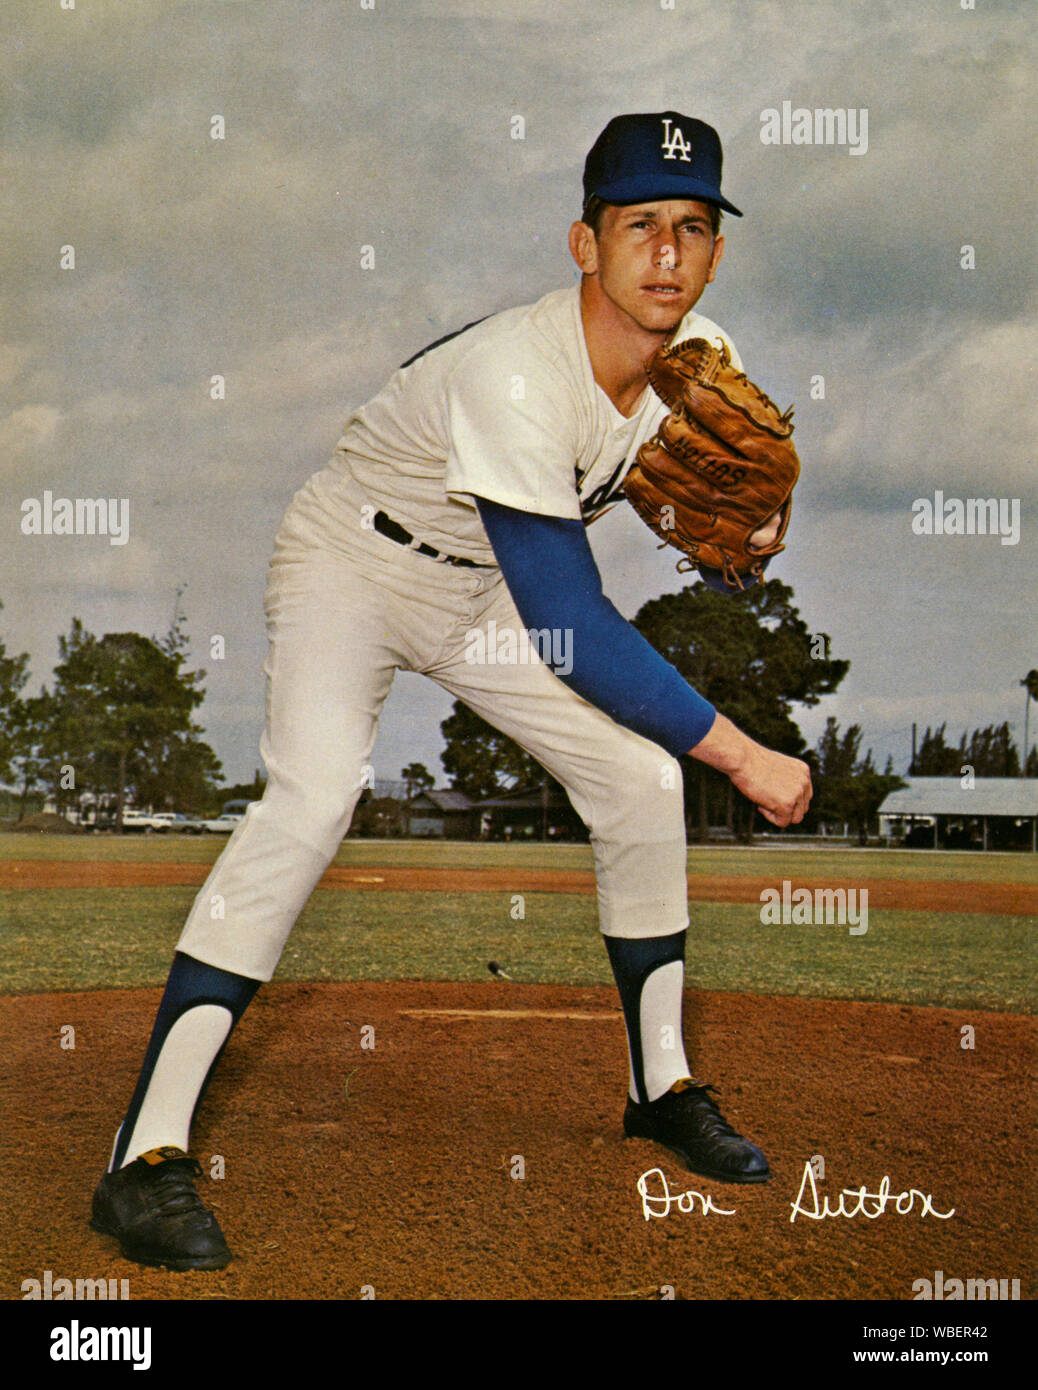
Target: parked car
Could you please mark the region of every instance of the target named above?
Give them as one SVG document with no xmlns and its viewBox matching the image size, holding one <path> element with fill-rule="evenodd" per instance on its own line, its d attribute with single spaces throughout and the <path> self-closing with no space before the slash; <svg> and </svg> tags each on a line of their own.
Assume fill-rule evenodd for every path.
<svg viewBox="0 0 1038 1390">
<path fill-rule="evenodd" d="M 201 833 L 232 833 L 239 823 L 245 818 L 241 815 L 235 814 L 233 815 L 224 815 L 211 819 L 206 819 L 201 822 Z"/>
<path fill-rule="evenodd" d="M 167 822 L 155 815 L 137 810 L 124 809 L 122 819 L 122 827 L 124 832 L 140 832 L 145 834 L 164 833 L 168 828 Z"/>
<path fill-rule="evenodd" d="M 158 812 L 152 817 L 153 821 L 162 821 L 167 830 L 174 833 L 193 834 L 201 834 L 203 826 L 202 819 L 175 812 Z"/>
</svg>

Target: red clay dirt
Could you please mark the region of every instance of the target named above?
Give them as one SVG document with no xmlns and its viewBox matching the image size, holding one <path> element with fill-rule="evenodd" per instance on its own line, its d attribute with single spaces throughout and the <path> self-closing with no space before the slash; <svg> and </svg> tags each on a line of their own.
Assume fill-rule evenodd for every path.
<svg viewBox="0 0 1038 1390">
<path fill-rule="evenodd" d="M 421 868 L 328 868 L 318 888 L 384 891 L 472 891 L 594 893 L 596 883 L 592 871 L 526 869 L 518 867 L 505 869 Z M 953 881 L 923 882 L 865 878 L 843 879 L 826 877 L 825 888 L 868 889 L 870 909 L 888 908 L 957 913 L 977 912 L 1007 915 L 1038 915 L 1038 884 L 991 882 L 977 885 Z M 0 862 L 0 889 L 166 886 L 201 886 L 211 866 L 197 863 L 149 863 L 27 860 Z M 688 893 L 690 900 L 718 902 L 760 902 L 763 889 L 775 889 L 775 875 L 688 875 Z M 791 875 L 791 892 L 802 886 L 813 890 L 817 880 Z"/>
<path fill-rule="evenodd" d="M 158 989 L 0 998 L 5 1211 L 0 1292 L 18 1300 L 30 1278 L 127 1278 L 131 1299 L 357 1299 L 367 1287 L 379 1299 L 653 1299 L 669 1286 L 677 1299 L 912 1299 L 917 1280 L 1019 1278 L 1021 1299 L 1032 1298 L 1035 1019 L 973 1011 L 689 992 L 685 1020 L 694 1071 L 718 1085 L 728 1119 L 766 1150 L 775 1176 L 766 1186 L 742 1188 L 694 1178 L 667 1152 L 621 1135 L 627 1052 L 616 994 L 609 988 L 393 982 L 265 985 L 233 1035 L 197 1122 L 192 1143 L 207 1172 L 199 1186 L 221 1220 L 236 1258 L 224 1272 L 179 1274 L 144 1269 L 122 1258 L 114 1242 L 87 1229 L 88 1203 L 132 1088 L 158 1001 Z M 923 1216 L 921 1194 L 877 1214 L 790 1220 L 809 1159 L 825 1158 L 817 1193 L 837 1206 L 842 1188 L 931 1193 L 933 1211 Z M 733 1215 L 678 1210 L 645 1220 L 638 1178 L 658 1166 L 675 1194 L 693 1188 Z M 959 1046 L 963 1023 L 976 1026 L 975 1050 Z M 66 1024 L 75 1027 L 75 1049 L 59 1045 Z M 211 1177 L 214 1154 L 224 1158 L 224 1178 Z"/>
</svg>

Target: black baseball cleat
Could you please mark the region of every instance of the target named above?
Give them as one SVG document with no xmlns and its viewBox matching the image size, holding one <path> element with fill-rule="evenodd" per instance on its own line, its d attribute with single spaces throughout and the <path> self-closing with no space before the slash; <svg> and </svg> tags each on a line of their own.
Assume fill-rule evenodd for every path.
<svg viewBox="0 0 1038 1390">
<path fill-rule="evenodd" d="M 149 1151 L 126 1166 L 102 1177 L 93 1197 L 91 1228 L 118 1239 L 125 1257 L 143 1265 L 167 1268 L 176 1271 L 222 1269 L 232 1257 L 215 1216 L 206 1209 L 196 1191 L 194 1181 L 202 1172 L 201 1165 L 177 1147 L 161 1147 Z"/>
<path fill-rule="evenodd" d="M 682 1158 L 692 1172 L 716 1180 L 737 1183 L 761 1183 L 771 1177 L 767 1161 L 762 1151 L 742 1137 L 727 1123 L 709 1092 L 717 1092 L 713 1086 L 685 1078 L 677 1082 L 656 1101 L 644 1104 L 628 1099 L 623 1119 L 625 1136 L 649 1139 L 666 1147 Z"/>
</svg>

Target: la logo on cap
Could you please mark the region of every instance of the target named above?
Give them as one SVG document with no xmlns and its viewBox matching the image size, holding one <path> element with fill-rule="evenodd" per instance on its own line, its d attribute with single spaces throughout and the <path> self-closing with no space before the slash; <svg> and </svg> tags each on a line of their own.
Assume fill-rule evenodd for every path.
<svg viewBox="0 0 1038 1390">
<path fill-rule="evenodd" d="M 614 117 L 597 138 L 585 161 L 583 180 L 584 205 L 593 196 L 606 203 L 628 206 L 652 200 L 680 199 L 713 202 L 725 211 L 741 217 L 740 211 L 723 196 L 720 189 L 723 155 L 718 133 L 706 123 L 674 109 L 650 113 L 627 113 Z"/>
<path fill-rule="evenodd" d="M 685 162 L 691 162 L 691 144 L 687 142 L 680 127 L 676 125 L 671 133 L 671 118 L 663 118 L 664 135 L 661 144 L 664 158 L 670 160 L 678 158 Z"/>
</svg>

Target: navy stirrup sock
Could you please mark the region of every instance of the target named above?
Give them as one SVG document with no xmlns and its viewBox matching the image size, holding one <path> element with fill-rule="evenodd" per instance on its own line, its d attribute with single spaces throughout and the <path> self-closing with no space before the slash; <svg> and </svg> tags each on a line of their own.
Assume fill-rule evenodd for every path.
<svg viewBox="0 0 1038 1390">
<path fill-rule="evenodd" d="M 677 1080 L 689 1075 L 682 1036 L 681 1015 L 686 930 L 665 936 L 652 938 L 622 938 L 605 935 L 604 940 L 618 988 L 625 1018 L 630 1053 L 632 1098 L 642 1103 L 657 1099 Z"/>
<path fill-rule="evenodd" d="M 125 1119 L 118 1134 L 110 1166 L 111 1172 L 123 1165 L 127 1149 L 151 1086 L 160 1056 L 174 1026 L 190 1009 L 203 1008 L 215 1053 L 210 1060 L 205 1052 L 206 1040 L 202 1038 L 201 1049 L 193 1048 L 194 1067 L 203 1069 L 200 1087 L 195 1092 L 193 1083 L 188 1086 L 189 1094 L 171 1096 L 171 1105 L 185 1113 L 185 1131 L 204 1093 L 231 1030 L 238 1021 L 259 987 L 260 981 L 216 968 L 178 951 L 174 958 L 137 1084 Z M 220 1011 L 229 1016 L 221 1022 Z"/>
</svg>

